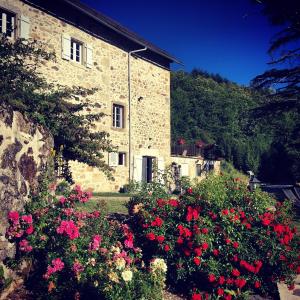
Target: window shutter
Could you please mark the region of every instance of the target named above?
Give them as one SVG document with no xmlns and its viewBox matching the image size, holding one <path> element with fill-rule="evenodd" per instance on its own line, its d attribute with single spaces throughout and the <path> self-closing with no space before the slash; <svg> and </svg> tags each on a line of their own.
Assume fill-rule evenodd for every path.
<svg viewBox="0 0 300 300">
<path fill-rule="evenodd" d="M 93 67 L 93 50 L 91 45 L 90 44 L 86 44 L 86 67 L 91 68 Z"/>
<path fill-rule="evenodd" d="M 135 181 L 140 182 L 141 182 L 143 177 L 142 178 L 143 168 L 143 160 L 142 156 L 140 156 L 136 155 L 134 158 L 134 166 L 133 177 Z"/>
<path fill-rule="evenodd" d="M 160 156 L 157 160 L 157 166 L 158 170 L 160 173 L 164 172 L 165 166 L 164 159 L 161 157 Z"/>
<path fill-rule="evenodd" d="M 69 35 L 65 34 L 63 34 L 62 37 L 62 58 L 68 60 L 70 60 L 71 44 L 71 37 Z"/>
<path fill-rule="evenodd" d="M 6 33 L 6 31 L 7 17 L 6 13 L 4 13 L 0 12 L 2 19 L 3 20 L 0 20 L 2 28 L 2 33 Z"/>
<path fill-rule="evenodd" d="M 181 166 L 181 176 L 189 176 L 189 167 L 187 163 L 182 163 Z"/>
<path fill-rule="evenodd" d="M 109 166 L 113 167 L 118 166 L 118 152 L 110 152 L 109 155 Z"/>
<path fill-rule="evenodd" d="M 20 38 L 27 39 L 29 39 L 30 29 L 30 22 L 29 18 L 23 15 L 21 15 L 20 20 Z"/>
</svg>

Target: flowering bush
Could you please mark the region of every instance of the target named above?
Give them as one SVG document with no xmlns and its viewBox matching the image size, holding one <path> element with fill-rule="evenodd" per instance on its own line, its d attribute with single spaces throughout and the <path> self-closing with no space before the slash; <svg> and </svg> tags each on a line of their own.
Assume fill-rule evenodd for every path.
<svg viewBox="0 0 300 300">
<path fill-rule="evenodd" d="M 24 213 L 13 211 L 9 212 L 8 217 L 10 225 L 7 231 L 7 236 L 11 241 L 16 243 L 17 249 L 16 257 L 18 261 L 25 259 L 32 262 L 33 267 L 28 284 L 33 289 L 36 299 L 75 299 L 93 297 L 91 298 L 116 300 L 123 299 L 162 299 L 162 292 L 165 280 L 166 266 L 162 260 L 157 259 L 152 261 L 146 266 L 142 260 L 142 253 L 140 248 L 136 247 L 134 235 L 128 226 L 115 221 L 108 221 L 100 211 L 86 212 L 82 210 L 82 205 L 78 208 L 78 204 L 83 204 L 90 200 L 91 193 L 83 191 L 78 185 L 72 190 L 66 189 L 64 195 L 57 198 L 54 195 L 55 185 L 51 185 L 52 193 L 44 192 L 35 197 Z"/>
<path fill-rule="evenodd" d="M 289 203 L 277 203 L 266 194 L 258 190 L 250 192 L 245 184 L 238 179 L 233 179 L 223 176 L 209 178 L 194 187 L 187 188 L 184 194 L 180 195 L 178 199 L 170 197 L 160 198 L 142 195 L 140 199 L 141 204 L 138 210 L 133 211 L 132 226 L 143 250 L 145 259 L 150 259 L 154 256 L 159 256 L 166 259 L 168 267 L 168 277 L 171 283 L 189 293 L 194 300 L 205 298 L 215 299 L 220 298 L 228 300 L 246 297 L 249 294 L 272 294 L 276 282 L 282 281 L 286 283 L 292 288 L 295 275 L 300 272 L 299 238 L 296 234 L 296 229 L 291 227 L 290 220 Z M 132 200 L 136 208 L 138 196 Z"/>
</svg>

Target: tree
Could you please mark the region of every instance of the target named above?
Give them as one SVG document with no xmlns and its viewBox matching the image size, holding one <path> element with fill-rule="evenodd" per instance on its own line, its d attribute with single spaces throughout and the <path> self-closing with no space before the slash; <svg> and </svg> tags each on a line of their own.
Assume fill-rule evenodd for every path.
<svg viewBox="0 0 300 300">
<path fill-rule="evenodd" d="M 99 132 L 95 130 L 95 122 L 100 120 L 105 115 L 102 113 L 93 113 L 94 109 L 100 106 L 89 101 L 89 96 L 95 93 L 96 89 L 86 89 L 78 86 L 68 87 L 47 82 L 45 78 L 39 73 L 39 67 L 44 63 L 50 60 L 55 60 L 55 53 L 49 53 L 45 50 L 44 45 L 35 41 L 26 41 L 19 39 L 12 43 L 3 35 L 0 39 L 0 94 L 1 104 L 8 105 L 26 115 L 33 121 L 47 128 L 53 134 L 55 151 L 61 152 L 64 160 L 76 160 L 98 168 L 104 172 L 108 177 L 112 178 L 111 173 L 112 169 L 105 163 L 103 153 L 114 149 L 107 133 L 103 131 Z"/>
<path fill-rule="evenodd" d="M 300 2 L 293 0 L 281 1 L 283 0 L 256 0 L 255 3 L 261 7 L 262 12 L 269 20 L 272 25 L 280 26 L 280 31 L 275 35 L 271 41 L 271 45 L 268 51 L 272 58 L 269 63 L 272 68 L 254 78 L 252 85 L 256 88 L 264 89 L 267 93 L 267 97 L 268 101 L 255 112 L 255 115 L 261 119 L 265 119 L 271 126 L 271 130 L 274 132 L 273 151 L 275 158 L 269 157 L 271 161 L 279 163 L 278 169 L 282 169 L 280 162 L 277 158 L 283 158 L 287 163 L 284 164 L 285 168 L 285 174 L 289 174 L 289 178 L 294 181 L 300 181 Z M 283 179 L 287 180 L 287 176 Z"/>
</svg>

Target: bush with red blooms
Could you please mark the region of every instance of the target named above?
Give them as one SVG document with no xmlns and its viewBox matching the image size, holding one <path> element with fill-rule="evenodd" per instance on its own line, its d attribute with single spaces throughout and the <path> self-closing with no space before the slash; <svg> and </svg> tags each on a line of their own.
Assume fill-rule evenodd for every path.
<svg viewBox="0 0 300 300">
<path fill-rule="evenodd" d="M 162 259 L 157 259 L 149 263 L 148 268 L 141 259 L 142 251 L 136 245 L 134 235 L 128 226 L 115 221 L 108 221 L 104 214 L 99 211 L 88 212 L 84 210 L 84 205 L 91 198 L 91 193 L 84 191 L 78 186 L 71 190 L 66 189 L 64 196 L 57 197 L 47 190 L 42 192 L 34 197 L 23 213 L 12 211 L 8 213 L 9 226 L 6 233 L 8 239 L 16 244 L 16 256 L 15 265 L 23 260 L 31 261 L 33 268 L 26 283 L 35 299 L 80 299 L 81 296 L 93 299 L 106 299 L 115 300 L 124 299 L 133 300 L 141 298 L 159 300 L 161 299 L 165 280 L 166 265 Z M 55 185 L 50 185 L 51 189 L 55 189 Z"/>
<path fill-rule="evenodd" d="M 168 281 L 183 292 L 189 293 L 192 299 L 241 299 L 250 294 L 271 295 L 276 291 L 275 284 L 282 281 L 292 287 L 296 274 L 300 274 L 299 237 L 291 224 L 290 206 L 288 202 L 276 202 L 269 195 L 258 190 L 252 192 L 248 190 L 247 186 L 237 178 L 232 178 L 225 176 L 213 177 L 213 176 L 190 188 L 177 198 L 173 197 L 158 198 L 156 192 L 145 196 L 145 192 L 132 200 L 134 206 L 139 206 L 138 210 L 133 209 L 131 226 L 143 250 L 145 260 L 156 256 L 164 257 L 168 265 Z M 138 198 L 142 204 L 138 204 Z"/>
</svg>

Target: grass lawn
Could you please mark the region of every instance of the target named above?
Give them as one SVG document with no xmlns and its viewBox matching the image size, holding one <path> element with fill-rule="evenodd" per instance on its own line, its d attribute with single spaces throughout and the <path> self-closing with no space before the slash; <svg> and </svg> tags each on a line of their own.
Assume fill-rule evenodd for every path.
<svg viewBox="0 0 300 300">
<path fill-rule="evenodd" d="M 119 193 L 118 196 L 114 197 L 94 196 L 93 196 L 91 200 L 84 204 L 80 204 L 79 207 L 82 207 L 83 210 L 88 211 L 92 211 L 97 210 L 108 213 L 122 213 L 127 214 L 127 209 L 124 205 L 128 200 L 129 202 L 129 197 L 127 196 L 128 197 L 123 196 L 119 197 Z"/>
</svg>

